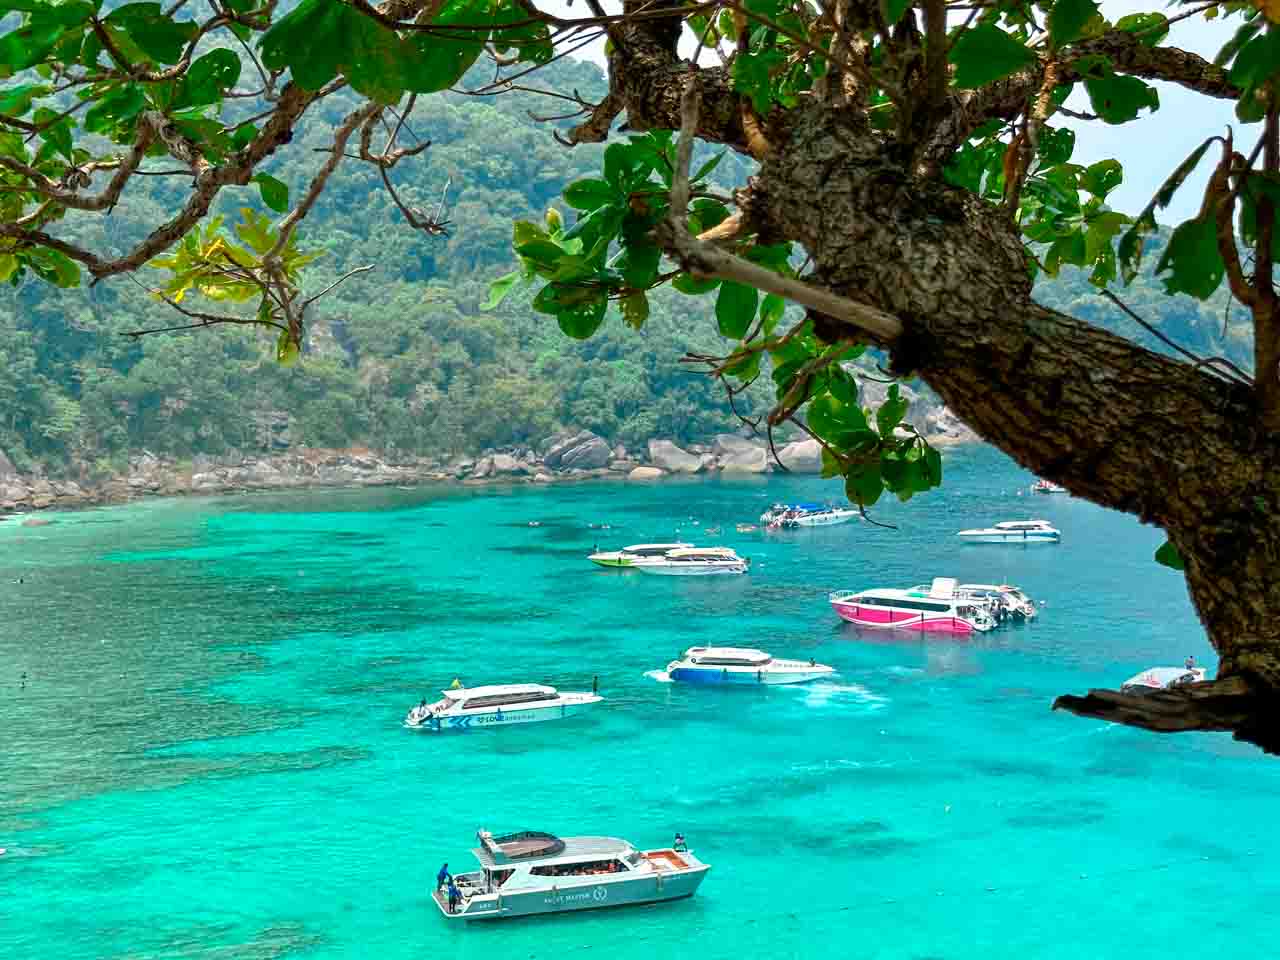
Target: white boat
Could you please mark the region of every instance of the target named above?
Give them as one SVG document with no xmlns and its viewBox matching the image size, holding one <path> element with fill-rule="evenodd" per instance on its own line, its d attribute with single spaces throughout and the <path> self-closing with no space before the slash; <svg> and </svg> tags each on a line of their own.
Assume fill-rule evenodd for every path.
<svg viewBox="0 0 1280 960">
<path fill-rule="evenodd" d="M 857 510 L 816 503 L 805 503 L 789 504 L 777 503 L 760 516 L 760 521 L 770 529 L 789 529 L 833 525 L 847 522 L 860 515 Z"/>
<path fill-rule="evenodd" d="M 636 567 L 641 573 L 672 576 L 689 576 L 723 574 L 744 574 L 750 562 L 729 548 L 689 548 L 672 549 L 661 557 L 644 563 Z"/>
<path fill-rule="evenodd" d="M 804 661 L 775 658 L 765 651 L 748 648 L 720 647 L 693 647 L 685 651 L 680 658 L 668 664 L 666 672 L 671 680 L 699 684 L 789 684 L 806 682 L 830 676 L 835 672 L 833 667 L 810 660 Z"/>
<path fill-rule="evenodd" d="M 1058 543 L 1062 533 L 1045 520 L 999 521 L 993 527 L 963 530 L 956 534 L 967 542 L 980 543 Z"/>
<path fill-rule="evenodd" d="M 425 700 L 408 712 L 404 722 L 407 727 L 436 732 L 548 721 L 564 718 L 603 700 L 594 692 L 562 692 L 551 686 L 535 684 L 507 684 L 470 687 L 455 687 L 442 691 L 443 698 L 429 705 Z"/>
<path fill-rule="evenodd" d="M 546 833 L 527 831 L 495 837 L 483 829 L 477 835 L 480 846 L 472 850 L 482 869 L 453 876 L 452 884 L 456 894 L 451 905 L 448 886 L 435 890 L 433 900 L 447 919 L 464 921 L 498 919 L 674 900 L 693 895 L 710 868 L 680 843 L 668 848 L 638 850 L 625 840 L 611 837 L 558 837 Z"/>
<path fill-rule="evenodd" d="M 1066 488 L 1058 484 L 1046 479 L 1040 479 L 1031 485 L 1030 489 L 1032 493 L 1049 494 L 1067 493 Z"/>
<path fill-rule="evenodd" d="M 631 567 L 661 559 L 671 550 L 691 547 L 693 545 L 683 542 L 640 544 L 630 545 L 618 551 L 596 552 L 589 555 L 588 559 L 599 565 L 609 567 Z"/>
<path fill-rule="evenodd" d="M 998 622 L 1005 619 L 1028 620 L 1036 618 L 1037 612 L 1035 604 L 1027 594 L 1015 586 L 1004 584 L 1000 585 L 986 584 L 961 584 L 956 587 L 956 596 L 976 602 L 985 603 Z"/>
<path fill-rule="evenodd" d="M 1134 676 L 1121 685 L 1121 692 L 1129 694 L 1146 694 L 1187 684 L 1206 681 L 1206 671 L 1203 667 L 1153 667 Z"/>
<path fill-rule="evenodd" d="M 904 589 L 883 588 L 830 594 L 829 601 L 837 614 L 846 621 L 862 627 L 874 628 L 911 629 L 924 632 L 948 633 L 964 635 L 988 631 L 996 626 L 996 620 L 984 604 L 958 594 L 956 580 L 952 578 L 935 578 L 929 586 Z"/>
</svg>

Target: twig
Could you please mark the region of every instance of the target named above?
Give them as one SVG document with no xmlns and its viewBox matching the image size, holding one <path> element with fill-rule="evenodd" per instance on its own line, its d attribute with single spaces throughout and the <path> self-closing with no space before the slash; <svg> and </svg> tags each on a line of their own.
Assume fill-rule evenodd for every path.
<svg viewBox="0 0 1280 960">
<path fill-rule="evenodd" d="M 1202 366 L 1219 373 L 1226 381 L 1246 386 L 1252 387 L 1253 381 L 1242 370 L 1225 358 L 1202 358 L 1175 342 L 1142 318 L 1115 295 L 1112 291 L 1103 289 L 1098 293 L 1109 300 L 1143 328 L 1165 344 L 1193 362 L 1198 367 Z M 1230 373 L 1215 369 L 1219 365 L 1229 368 Z"/>
<path fill-rule="evenodd" d="M 367 272 L 375 268 L 375 264 L 369 264 L 361 267 L 355 268 L 335 280 L 324 289 L 318 293 L 304 301 L 301 306 L 301 311 L 305 312 L 310 305 L 312 303 L 326 295 L 346 280 L 358 274 Z"/>
</svg>

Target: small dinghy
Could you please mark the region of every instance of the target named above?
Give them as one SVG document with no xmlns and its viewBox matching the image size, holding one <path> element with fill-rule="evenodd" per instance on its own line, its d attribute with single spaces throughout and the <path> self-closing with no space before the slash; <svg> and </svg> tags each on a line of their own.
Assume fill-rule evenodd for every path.
<svg viewBox="0 0 1280 960">
<path fill-rule="evenodd" d="M 1202 682 L 1206 680 L 1206 671 L 1203 667 L 1153 667 L 1134 676 L 1121 685 L 1121 692 L 1128 694 L 1147 694 L 1192 683 Z"/>
</svg>

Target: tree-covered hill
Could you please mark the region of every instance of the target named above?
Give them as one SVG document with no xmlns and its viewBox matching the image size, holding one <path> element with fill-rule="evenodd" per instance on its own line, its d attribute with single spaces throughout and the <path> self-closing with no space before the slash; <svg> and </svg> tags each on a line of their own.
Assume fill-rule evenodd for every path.
<svg viewBox="0 0 1280 960">
<path fill-rule="evenodd" d="M 444 197 L 450 235 L 433 237 L 406 224 L 371 165 L 345 162 L 302 227 L 302 246 L 324 252 L 305 274 L 308 296 L 356 267 L 374 267 L 346 281 L 316 306 L 303 360 L 290 368 L 276 364 L 272 338 L 254 329 L 229 327 L 129 339 L 122 332 L 189 322 L 126 276 L 64 292 L 32 278 L 0 292 L 0 447 L 24 470 L 40 463 L 52 472 L 118 469 L 130 452 L 144 448 L 176 457 L 258 451 L 280 442 L 326 447 L 367 446 L 383 451 L 443 455 L 538 441 L 565 424 L 585 428 L 633 448 L 656 436 L 692 441 L 738 425 L 718 384 L 678 362 L 686 351 L 721 349 L 709 303 L 676 295 L 656 296 L 654 312 L 641 333 L 615 323 L 587 342 L 571 341 L 517 294 L 492 313 L 481 310 L 490 280 L 512 268 L 511 228 L 516 219 L 541 220 L 567 182 L 599 173 L 599 147 L 563 148 L 533 115 L 556 112 L 556 101 L 516 89 L 496 96 L 443 95 L 425 98 L 407 124 L 414 138 L 432 141 L 425 153 L 403 161 L 389 173 L 404 203 L 432 213 Z M 1240 362 L 1249 352 L 1247 324 L 1223 326 L 1222 305 L 1168 297 L 1147 277 L 1124 294 L 1140 314 L 1198 353 L 1223 353 Z M 184 178 L 154 176 L 104 218 L 64 221 L 57 229 L 96 248 L 125 248 L 166 217 L 186 185 Z M 1159 347 L 1107 302 L 1071 267 L 1060 278 L 1040 284 L 1041 301 Z M 357 101 L 339 93 L 323 101 L 298 132 L 315 165 L 271 169 L 298 197 L 330 144 L 333 128 Z M 594 65 L 563 60 L 539 74 L 539 87 L 578 91 L 587 100 L 604 94 L 604 78 Z M 270 215 L 255 186 L 224 190 L 217 212 L 233 223 L 243 206 Z M 731 153 L 712 175 L 724 187 L 742 182 L 750 171 Z M 739 410 L 753 409 L 750 392 L 738 400 Z M 488 78 L 477 74 L 465 86 L 477 88 Z"/>
</svg>

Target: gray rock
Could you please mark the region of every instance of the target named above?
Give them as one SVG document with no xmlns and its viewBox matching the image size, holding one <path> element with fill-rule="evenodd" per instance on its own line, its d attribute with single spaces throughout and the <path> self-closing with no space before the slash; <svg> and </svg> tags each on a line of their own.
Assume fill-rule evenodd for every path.
<svg viewBox="0 0 1280 960">
<path fill-rule="evenodd" d="M 543 456 L 543 462 L 546 467 L 553 469 L 591 469 L 605 466 L 612 455 L 609 446 L 603 439 L 591 432 L 585 430 L 569 435 L 563 435 L 553 441 Z"/>
<path fill-rule="evenodd" d="M 17 469 L 2 449 L 0 451 L 0 480 L 17 479 L 19 475 Z"/>
<path fill-rule="evenodd" d="M 31 492 L 23 483 L 11 482 L 6 484 L 0 485 L 0 501 L 19 503 L 26 501 L 31 496 Z"/>
<path fill-rule="evenodd" d="M 84 496 L 84 490 L 76 483 L 72 481 L 62 481 L 54 484 L 54 490 L 56 495 L 60 498 L 80 498 Z"/>
<path fill-rule="evenodd" d="M 513 456 L 506 454 L 495 454 L 491 459 L 493 474 L 522 474 L 528 472 L 527 466 Z"/>
<path fill-rule="evenodd" d="M 53 485 L 48 480 L 41 477 L 37 477 L 27 482 L 30 493 L 33 497 L 52 497 L 55 493 Z"/>
<path fill-rule="evenodd" d="M 489 456 L 482 459 L 476 464 L 469 476 L 469 479 L 478 480 L 487 478 L 493 474 L 494 470 L 494 464 L 493 457 Z"/>
<path fill-rule="evenodd" d="M 810 438 L 805 440 L 795 441 L 787 444 L 778 450 L 778 459 L 781 465 L 793 472 L 800 473 L 820 473 L 822 468 L 821 445 L 815 440 Z"/>
<path fill-rule="evenodd" d="M 666 475 L 665 471 L 657 467 L 651 466 L 637 466 L 628 475 L 628 480 L 644 481 L 660 479 Z"/>
<path fill-rule="evenodd" d="M 549 483 L 554 482 L 554 477 L 544 472 L 539 472 L 534 475 L 533 480 L 536 483 Z"/>
<path fill-rule="evenodd" d="M 669 440 L 650 440 L 648 446 L 650 459 L 653 465 L 667 472 L 678 473 L 697 473 L 702 467 L 701 459 L 682 449 Z"/>
<path fill-rule="evenodd" d="M 757 474 L 766 472 L 768 467 L 768 456 L 765 448 L 752 445 L 738 453 L 722 456 L 721 461 L 721 472 L 726 473 Z"/>
<path fill-rule="evenodd" d="M 760 442 L 733 434 L 719 434 L 714 439 L 712 450 L 719 457 L 731 457 L 750 452 L 756 449 L 762 449 L 764 445 Z"/>
</svg>

